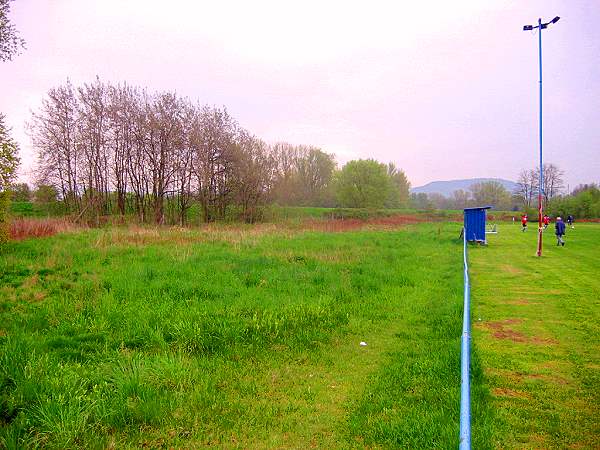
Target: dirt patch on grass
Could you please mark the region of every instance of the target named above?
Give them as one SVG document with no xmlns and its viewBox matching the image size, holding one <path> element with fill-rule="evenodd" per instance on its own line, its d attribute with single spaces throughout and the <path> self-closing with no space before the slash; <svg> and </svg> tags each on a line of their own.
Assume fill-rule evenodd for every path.
<svg viewBox="0 0 600 450">
<path fill-rule="evenodd" d="M 510 328 L 509 325 L 516 325 L 522 323 L 523 319 L 512 318 L 511 318 L 500 321 L 492 321 L 480 324 L 480 326 L 489 330 L 493 338 L 500 339 L 506 339 L 514 342 L 535 344 L 542 345 L 553 345 L 559 343 L 555 339 L 535 336 L 528 336 L 521 332 Z"/>
<path fill-rule="evenodd" d="M 509 388 L 500 387 L 492 389 L 492 394 L 497 397 L 507 397 L 514 398 L 531 399 L 532 397 L 528 393 L 511 389 Z"/>
<path fill-rule="evenodd" d="M 510 329 L 501 328 L 496 330 L 492 334 L 494 338 L 499 339 L 506 339 L 510 340 L 514 342 L 522 342 L 520 343 L 528 342 L 528 338 L 524 334 Z"/>
</svg>

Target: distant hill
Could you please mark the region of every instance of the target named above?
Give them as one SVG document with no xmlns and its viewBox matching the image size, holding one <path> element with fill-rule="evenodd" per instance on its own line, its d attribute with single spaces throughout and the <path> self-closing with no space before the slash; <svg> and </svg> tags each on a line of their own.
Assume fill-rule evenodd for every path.
<svg viewBox="0 0 600 450">
<path fill-rule="evenodd" d="M 502 184 L 509 192 L 513 192 L 518 184 L 509 180 L 494 178 L 474 178 L 472 179 L 467 179 L 443 181 L 437 181 L 431 182 L 423 186 L 416 187 L 411 189 L 411 193 L 438 193 L 448 197 L 452 196 L 453 191 L 461 189 L 466 191 L 475 183 L 491 181 L 496 181 Z"/>
</svg>

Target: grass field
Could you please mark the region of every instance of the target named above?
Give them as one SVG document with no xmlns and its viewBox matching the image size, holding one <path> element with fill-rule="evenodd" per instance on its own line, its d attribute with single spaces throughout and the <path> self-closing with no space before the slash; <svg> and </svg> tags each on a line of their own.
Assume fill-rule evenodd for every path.
<svg viewBox="0 0 600 450">
<path fill-rule="evenodd" d="M 278 226 L 219 226 L 197 229 L 112 228 L 82 231 L 12 243 L 4 251 L 0 264 L 1 435 L 4 447 L 189 447 L 216 446 L 224 448 L 453 448 L 457 447 L 462 299 L 462 242 L 458 240 L 459 223 L 434 223 L 333 233 Z M 491 238 L 489 248 L 471 247 L 474 327 L 473 381 L 473 448 L 554 448 L 559 442 L 591 447 L 598 438 L 598 279 L 598 260 L 593 249 L 600 236 L 600 227 L 583 226 L 570 235 L 566 248 L 548 249 L 544 268 L 534 269 L 535 258 L 526 256 L 534 238 L 501 225 L 499 234 Z M 579 255 L 566 266 L 552 263 L 569 252 Z M 537 304 L 540 297 L 554 306 Z"/>
<path fill-rule="evenodd" d="M 535 257 L 537 230 L 520 233 L 518 225 L 507 224 L 500 226 L 498 235 L 492 236 L 488 248 L 470 248 L 472 292 L 473 341 L 478 362 L 484 369 L 487 390 L 491 393 L 491 403 L 496 419 L 494 432 L 497 446 L 501 448 L 600 448 L 600 226 L 593 224 L 577 224 L 575 230 L 567 229 L 566 247 L 557 247 L 551 228 L 545 233 L 543 257 Z"/>
</svg>

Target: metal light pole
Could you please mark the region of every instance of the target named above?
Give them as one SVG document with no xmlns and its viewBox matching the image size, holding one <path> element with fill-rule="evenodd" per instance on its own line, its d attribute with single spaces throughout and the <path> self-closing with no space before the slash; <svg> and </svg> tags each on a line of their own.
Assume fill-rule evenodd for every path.
<svg viewBox="0 0 600 450">
<path fill-rule="evenodd" d="M 543 24 L 541 18 L 538 19 L 538 26 L 526 25 L 523 28 L 524 31 L 530 31 L 534 29 L 538 29 L 539 53 L 539 177 L 538 200 L 538 215 L 539 221 L 537 257 L 542 256 L 542 243 L 543 227 L 542 223 L 543 205 L 542 199 L 543 189 L 543 169 L 542 146 L 542 38 L 542 30 L 547 28 L 549 24 L 555 24 L 561 18 L 557 16 L 551 21 Z"/>
</svg>

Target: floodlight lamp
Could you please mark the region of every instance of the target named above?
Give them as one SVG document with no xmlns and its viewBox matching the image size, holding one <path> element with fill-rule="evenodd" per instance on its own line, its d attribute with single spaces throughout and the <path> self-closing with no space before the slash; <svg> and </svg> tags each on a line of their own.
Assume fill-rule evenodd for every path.
<svg viewBox="0 0 600 450">
<path fill-rule="evenodd" d="M 560 18 L 561 17 L 557 16 L 553 19 L 552 19 L 551 23 L 555 24 L 555 23 L 559 21 Z"/>
<path fill-rule="evenodd" d="M 523 28 L 524 31 L 529 31 L 533 29 L 533 26 L 531 25 L 525 25 Z"/>
</svg>

